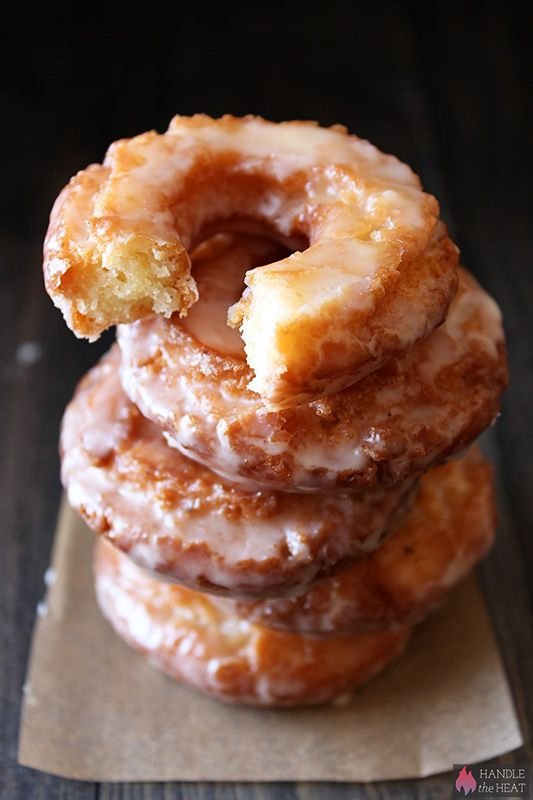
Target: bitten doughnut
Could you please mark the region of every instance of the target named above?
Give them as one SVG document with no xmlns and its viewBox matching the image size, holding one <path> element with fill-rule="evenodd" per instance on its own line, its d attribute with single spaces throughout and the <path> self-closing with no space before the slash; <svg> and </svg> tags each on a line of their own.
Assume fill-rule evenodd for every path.
<svg viewBox="0 0 533 800">
<path fill-rule="evenodd" d="M 229 314 L 231 325 L 240 328 L 250 369 L 248 386 L 271 407 L 286 406 L 338 391 L 372 371 L 389 357 L 410 347 L 442 322 L 456 287 L 457 250 L 445 236 L 434 237 L 438 214 L 437 200 L 422 191 L 419 180 L 407 166 L 337 126 L 326 130 L 313 123 L 291 122 L 276 124 L 255 117 L 214 119 L 200 115 L 174 118 L 166 134 L 151 132 L 112 144 L 102 165 L 93 165 L 74 177 L 54 204 L 44 249 L 45 286 L 75 334 L 93 339 L 112 324 L 133 321 L 153 315 L 186 314 L 199 295 L 191 273 L 189 251 L 204 238 L 216 230 L 265 230 L 297 251 L 287 257 L 246 272 L 246 290 Z M 428 247 L 439 254 L 425 257 Z"/>
<path fill-rule="evenodd" d="M 315 585 L 303 596 L 250 603 L 220 598 L 228 612 L 244 616 L 252 622 L 287 630 L 320 634 L 348 634 L 367 629 L 385 629 L 395 625 L 414 625 L 440 605 L 451 588 L 464 578 L 489 548 L 494 538 L 495 524 L 495 503 L 490 465 L 475 447 L 463 458 L 434 469 L 422 477 L 416 500 L 408 513 L 395 523 L 390 534 L 378 550 L 360 559 L 351 566 Z"/>
<path fill-rule="evenodd" d="M 460 285 L 445 323 L 411 351 L 393 359 L 372 374 L 334 396 L 289 409 L 270 412 L 248 388 L 252 371 L 238 354 L 238 340 L 218 335 L 206 339 L 207 331 L 223 331 L 224 300 L 232 297 L 229 282 L 216 305 L 207 295 L 196 305 L 194 329 L 187 329 L 188 320 L 156 318 L 117 328 L 122 355 L 121 380 L 127 393 L 144 414 L 163 428 L 170 444 L 232 480 L 251 480 L 271 488 L 308 491 L 330 489 L 366 490 L 377 485 L 393 485 L 422 472 L 469 445 L 494 419 L 508 378 L 500 310 L 465 269 L 460 270 Z M 255 246 L 254 256 L 260 258 L 260 241 L 226 238 L 222 241 L 204 244 L 198 279 L 208 282 L 219 265 L 239 284 L 238 269 L 232 273 L 228 264 L 243 262 L 243 248 Z"/>
<path fill-rule="evenodd" d="M 342 563 L 376 547 L 395 514 L 400 513 L 415 488 L 411 481 L 391 491 L 380 490 L 360 496 L 345 494 L 322 496 L 261 491 L 229 483 L 168 446 L 158 428 L 140 414 L 121 389 L 117 372 L 118 348 L 113 348 L 109 355 L 83 379 L 64 416 L 61 436 L 62 478 L 71 505 L 79 511 L 93 529 L 107 537 L 141 566 L 197 589 L 237 595 L 263 597 L 304 590 L 314 580 Z"/>
<path fill-rule="evenodd" d="M 149 658 L 150 662 L 174 679 L 228 702 L 264 706 L 297 706 L 323 703 L 352 692 L 380 672 L 404 651 L 411 630 L 406 627 L 345 637 L 320 639 L 270 630 L 252 624 L 245 619 L 222 611 L 208 596 L 174 585 L 158 581 L 146 574 L 110 544 L 102 540 L 98 543 L 95 562 L 96 594 L 102 611 L 120 637 Z"/>
</svg>

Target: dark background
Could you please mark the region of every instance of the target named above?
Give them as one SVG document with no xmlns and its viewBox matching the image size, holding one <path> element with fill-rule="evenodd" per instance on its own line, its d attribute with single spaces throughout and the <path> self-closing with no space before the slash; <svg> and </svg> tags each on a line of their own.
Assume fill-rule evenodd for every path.
<svg viewBox="0 0 533 800">
<path fill-rule="evenodd" d="M 16 767 L 19 702 L 36 604 L 42 595 L 59 497 L 57 434 L 60 415 L 76 381 L 105 348 L 105 341 L 92 346 L 75 340 L 44 293 L 40 272 L 40 249 L 50 207 L 58 190 L 76 170 L 102 157 L 110 141 L 152 128 L 164 130 L 172 114 L 202 111 L 215 115 L 257 113 L 273 119 L 310 118 L 325 124 L 339 122 L 410 163 L 441 202 L 443 213 L 468 265 L 503 306 L 509 344 L 512 383 L 504 401 L 504 413 L 488 442 L 498 469 L 501 521 L 498 543 L 481 570 L 481 578 L 501 647 L 528 747 L 503 759 L 504 763 L 530 763 L 533 696 L 532 588 L 533 552 L 532 308 L 533 298 L 530 188 L 531 110 L 528 92 L 532 47 L 529 21 L 512 0 L 506 3 L 323 3 L 315 9 L 290 3 L 258 9 L 222 6 L 215 12 L 203 4 L 97 10 L 86 20 L 83 7 L 70 6 L 71 17 L 54 13 L 50 5 L 31 12 L 21 4 L 17 18 L 3 23 L 0 44 L 2 166 L 0 200 L 0 390 L 0 797 L 5 798 L 321 798 L 451 797 L 451 777 L 443 776 L 416 782 L 354 786 L 289 785 L 120 786 L 77 784 Z"/>
</svg>

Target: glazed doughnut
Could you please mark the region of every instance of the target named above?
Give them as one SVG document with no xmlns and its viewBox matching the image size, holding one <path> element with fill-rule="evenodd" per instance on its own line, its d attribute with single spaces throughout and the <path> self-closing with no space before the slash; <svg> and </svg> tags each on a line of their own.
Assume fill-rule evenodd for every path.
<svg viewBox="0 0 533 800">
<path fill-rule="evenodd" d="M 465 577 L 491 546 L 495 529 L 495 502 L 490 465 L 475 447 L 465 457 L 434 469 L 422 477 L 415 504 L 394 526 L 390 534 L 380 548 L 324 581 L 318 583 L 302 596 L 256 602 L 217 599 L 229 613 L 243 615 L 252 622 L 281 629 L 318 634 L 349 634 L 368 629 L 385 629 L 397 625 L 414 625 L 439 606 L 450 589 Z"/>
<path fill-rule="evenodd" d="M 407 166 L 336 125 L 328 130 L 307 122 L 272 123 L 255 117 L 214 119 L 200 115 L 174 118 L 166 134 L 151 132 L 112 144 L 102 165 L 94 165 L 76 175 L 56 200 L 43 250 L 46 289 L 76 335 L 94 339 L 109 326 L 155 315 L 186 314 L 198 297 L 189 257 L 190 249 L 216 230 L 267 230 L 297 251 L 287 257 L 246 273 L 247 288 L 228 316 L 231 324 L 240 328 L 250 369 L 249 389 L 260 394 L 270 407 L 288 406 L 340 390 L 373 370 L 392 355 L 409 348 L 442 322 L 456 287 L 457 250 L 447 238 L 437 237 L 438 257 L 423 257 L 434 234 L 439 210 L 435 199 L 422 191 L 417 177 Z"/>
<path fill-rule="evenodd" d="M 380 672 L 404 650 L 410 635 L 408 627 L 335 638 L 315 638 L 275 631 L 252 624 L 243 618 L 225 613 L 208 596 L 174 585 L 156 580 L 145 573 L 107 542 L 99 540 L 95 560 L 96 593 L 101 610 L 121 638 L 148 657 L 151 663 L 165 672 L 172 678 L 225 701 L 260 706 L 297 706 L 323 703 L 352 692 Z"/>
<path fill-rule="evenodd" d="M 198 302 L 193 333 L 177 320 L 158 317 L 117 328 L 122 355 L 121 378 L 125 390 L 142 412 L 165 430 L 168 443 L 231 480 L 244 480 L 277 489 L 308 491 L 330 489 L 366 490 L 377 485 L 394 485 L 422 472 L 470 444 L 496 418 L 507 375 L 504 341 L 499 308 L 466 270 L 461 270 L 459 288 L 445 323 L 411 351 L 392 360 L 356 384 L 331 397 L 289 409 L 269 412 L 248 386 L 252 371 L 237 353 L 238 342 L 219 336 L 219 344 L 203 332 L 225 328 L 212 321 L 222 318 L 225 311 L 207 298 Z M 204 245 L 202 268 L 208 268 L 207 279 L 221 263 L 230 276 L 229 262 L 242 262 L 244 241 L 226 238 L 222 244 Z M 257 241 L 254 254 L 260 257 Z"/>
<path fill-rule="evenodd" d="M 343 562 L 377 547 L 392 519 L 408 501 L 415 487 L 411 481 L 393 490 L 378 490 L 361 496 L 340 493 L 324 496 L 260 491 L 227 482 L 168 446 L 156 425 L 145 419 L 125 395 L 119 383 L 117 365 L 119 351 L 115 346 L 107 357 L 83 379 L 64 416 L 61 437 L 62 479 L 71 505 L 79 510 L 91 528 L 104 535 L 141 566 L 197 589 L 253 597 L 275 596 L 306 589 L 310 583 Z"/>
</svg>

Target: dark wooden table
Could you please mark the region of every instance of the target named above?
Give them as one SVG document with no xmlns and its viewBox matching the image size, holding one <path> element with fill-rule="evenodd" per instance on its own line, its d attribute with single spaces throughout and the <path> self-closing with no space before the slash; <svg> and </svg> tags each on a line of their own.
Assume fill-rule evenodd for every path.
<svg viewBox="0 0 533 800">
<path fill-rule="evenodd" d="M 503 764 L 532 762 L 530 725 L 533 715 L 532 571 L 533 567 L 533 369 L 533 244 L 527 211 L 531 194 L 531 108 L 528 104 L 527 79 L 531 64 L 527 20 L 517 15 L 518 3 L 486 4 L 472 19 L 465 15 L 466 3 L 441 4 L 432 12 L 426 4 L 379 3 L 361 15 L 353 4 L 328 1 L 318 14 L 289 4 L 277 18 L 272 8 L 229 18 L 223 10 L 217 17 L 206 7 L 175 7 L 171 17 L 132 21 L 134 15 L 110 10 L 101 19 L 77 24 L 50 17 L 50 8 L 19 19 L 2 33 L 3 143 L 0 297 L 1 338 L 0 585 L 0 794 L 2 798 L 218 798 L 448 798 L 451 794 L 450 775 L 409 782 L 366 785 L 280 784 L 254 785 L 205 784 L 99 785 L 66 781 L 16 766 L 19 707 L 36 604 L 43 594 L 43 575 L 48 562 L 59 496 L 57 434 L 61 413 L 76 381 L 105 348 L 106 342 L 91 346 L 74 340 L 44 293 L 40 273 L 40 247 L 49 207 L 58 189 L 77 168 L 101 157 L 108 141 L 152 127 L 163 129 L 172 113 L 204 110 L 212 114 L 256 112 L 272 118 L 316 118 L 327 124 L 339 121 L 412 164 L 438 199 L 467 264 L 502 304 L 507 328 L 512 380 L 492 442 L 499 478 L 501 525 L 497 544 L 480 571 L 526 740 L 524 749 L 501 759 Z"/>
</svg>

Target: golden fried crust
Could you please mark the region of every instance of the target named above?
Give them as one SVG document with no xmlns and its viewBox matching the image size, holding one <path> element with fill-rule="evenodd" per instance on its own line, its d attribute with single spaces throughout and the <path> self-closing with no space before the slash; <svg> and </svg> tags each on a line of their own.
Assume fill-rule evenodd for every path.
<svg viewBox="0 0 533 800">
<path fill-rule="evenodd" d="M 353 494 L 307 495 L 263 491 L 227 482 L 167 445 L 160 430 L 142 416 L 122 391 L 117 374 L 118 351 L 117 347 L 82 381 L 64 416 L 61 437 L 62 477 L 71 505 L 79 510 L 90 526 L 130 555 L 139 565 L 197 589 L 251 597 L 277 596 L 306 588 L 318 577 L 329 573 L 334 567 L 377 546 L 394 516 L 404 507 L 415 487 L 409 482 L 393 490 L 379 490 L 359 496 Z"/>
<path fill-rule="evenodd" d="M 127 643 L 147 656 L 152 663 L 174 679 L 228 702 L 262 706 L 297 706 L 323 703 L 355 690 L 383 669 L 405 649 L 411 630 L 405 627 L 344 637 L 322 639 L 275 631 L 251 624 L 245 619 L 224 612 L 207 596 L 178 586 L 158 581 L 146 574 L 107 542 L 99 540 L 95 560 L 96 594 L 103 613 L 117 632 Z"/>
<path fill-rule="evenodd" d="M 495 502 L 490 465 L 475 447 L 462 458 L 435 469 L 423 476 L 415 504 L 393 527 L 392 532 L 379 549 L 328 579 L 317 584 L 302 596 L 254 603 L 221 599 L 228 612 L 244 616 L 252 622 L 290 631 L 337 635 L 372 629 L 386 629 L 393 625 L 411 625 L 418 622 L 439 606 L 450 589 L 466 576 L 487 551 L 493 541 L 495 528 Z"/>
<path fill-rule="evenodd" d="M 93 165 L 76 175 L 55 202 L 44 246 L 45 287 L 75 334 L 93 339 L 111 325 L 159 315 L 186 314 L 199 296 L 191 273 L 189 253 L 210 231 L 243 225 L 269 231 L 296 250 L 290 256 L 246 273 L 247 290 L 231 311 L 230 324 L 240 328 L 250 369 L 249 388 L 260 395 L 269 408 L 283 408 L 335 392 L 359 380 L 389 358 L 421 340 L 442 321 L 456 288 L 457 251 L 438 224 L 438 203 L 422 190 L 417 176 L 405 165 L 337 126 L 329 129 L 303 122 L 272 123 L 255 117 L 212 119 L 201 114 L 192 118 L 176 117 L 165 134 L 150 132 L 112 144 L 102 165 Z M 442 241 L 436 257 L 435 241 Z"/>
<path fill-rule="evenodd" d="M 500 309 L 463 268 L 458 292 L 445 323 L 411 351 L 392 360 L 352 387 L 322 400 L 282 411 L 268 411 L 248 387 L 252 372 L 242 360 L 222 355 L 201 344 L 175 320 L 153 319 L 118 328 L 118 338 L 122 354 L 121 379 L 126 392 L 145 414 L 165 430 L 170 444 L 233 480 L 245 479 L 270 488 L 313 491 L 331 488 L 362 491 L 378 485 L 396 485 L 410 476 L 418 475 L 466 447 L 496 418 L 508 376 Z"/>
</svg>

